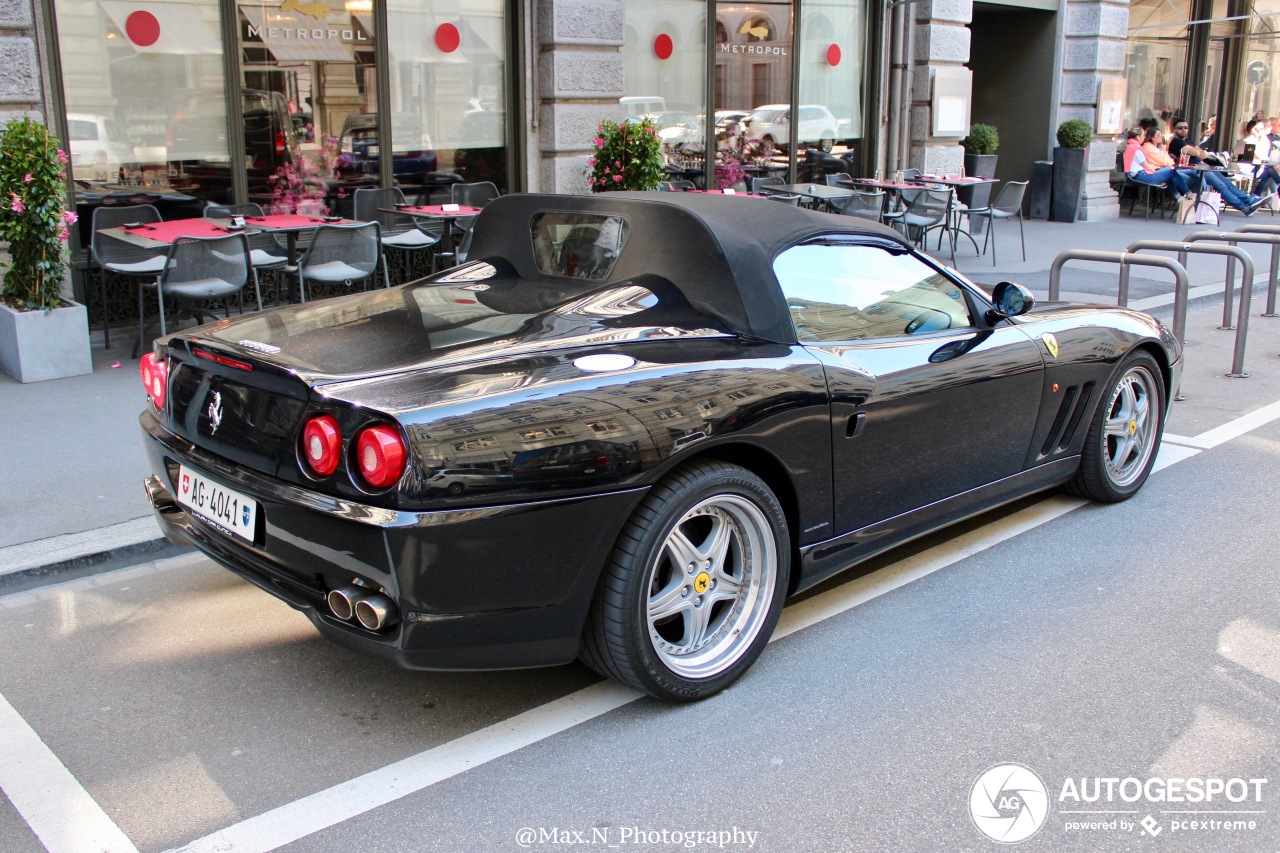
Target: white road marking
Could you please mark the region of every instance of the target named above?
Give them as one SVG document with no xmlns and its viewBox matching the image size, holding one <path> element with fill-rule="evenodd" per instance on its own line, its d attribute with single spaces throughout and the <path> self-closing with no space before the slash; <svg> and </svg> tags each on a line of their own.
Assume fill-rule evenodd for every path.
<svg viewBox="0 0 1280 853">
<path fill-rule="evenodd" d="M 1201 449 L 1210 449 L 1215 445 L 1198 437 L 1194 437 L 1178 435 L 1165 432 L 1162 439 L 1162 447 L 1170 443 L 1183 446 Z"/>
<path fill-rule="evenodd" d="M 137 853 L 137 849 L 9 702 L 0 695 L 0 787 L 40 841 L 52 853 Z"/>
<path fill-rule="evenodd" d="M 374 771 L 227 827 L 178 849 L 184 853 L 265 853 L 370 811 L 567 730 L 642 698 L 639 694 L 607 680 Z M 13 708 L 0 695 L 0 787 L 50 851 L 137 850 Z M 898 562 L 891 566 L 786 608 L 770 643 L 840 614 L 1077 509 L 1088 501 L 1052 494 L 1037 504 Z M 1158 471 L 1280 418 L 1279 401 L 1192 438 L 1176 436 L 1162 448 L 1153 470 Z"/>
</svg>

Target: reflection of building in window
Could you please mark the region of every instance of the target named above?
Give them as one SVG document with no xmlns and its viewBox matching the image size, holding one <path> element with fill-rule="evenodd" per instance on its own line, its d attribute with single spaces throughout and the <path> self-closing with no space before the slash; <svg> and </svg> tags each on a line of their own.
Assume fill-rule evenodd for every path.
<svg viewBox="0 0 1280 853">
<path fill-rule="evenodd" d="M 655 416 L 660 420 L 669 420 L 675 418 L 683 417 L 683 414 L 679 408 L 666 408 L 655 411 Z"/>
</svg>

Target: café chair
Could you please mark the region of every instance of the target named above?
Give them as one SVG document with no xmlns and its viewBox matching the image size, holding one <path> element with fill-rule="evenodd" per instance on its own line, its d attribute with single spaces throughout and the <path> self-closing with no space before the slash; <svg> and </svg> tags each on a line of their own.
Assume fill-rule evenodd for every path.
<svg viewBox="0 0 1280 853">
<path fill-rule="evenodd" d="M 1026 261 L 1022 208 L 1023 198 L 1028 182 L 1006 182 L 994 202 L 983 208 L 973 208 L 965 211 L 971 221 L 975 217 L 987 219 L 987 224 L 982 251 L 985 255 L 988 238 L 991 244 L 993 265 L 996 266 L 996 242 L 994 221 L 998 219 L 1007 220 L 1015 217 L 1018 219 L 1022 246 L 1022 259 Z"/>
<path fill-rule="evenodd" d="M 839 211 L 845 215 L 867 219 L 876 222 L 880 222 L 884 214 L 886 194 L 884 191 L 873 191 L 856 190 L 842 205 Z"/>
<path fill-rule="evenodd" d="M 390 212 L 386 209 L 407 204 L 405 197 L 399 188 L 366 188 L 355 190 L 353 198 L 354 218 L 366 222 L 377 222 L 380 226 L 380 233 L 383 266 L 387 266 L 386 249 L 394 249 L 412 253 L 438 246 L 443 238 L 441 233 L 427 231 L 420 227 L 415 219 L 407 215 Z"/>
<path fill-rule="evenodd" d="M 461 205 L 478 208 L 482 208 L 500 195 L 499 190 L 493 182 L 481 182 L 454 184 L 451 188 L 451 202 Z"/>
<path fill-rule="evenodd" d="M 952 211 L 953 190 L 922 187 L 920 191 L 913 193 L 903 192 L 902 197 L 905 203 L 903 210 L 886 216 L 886 221 L 898 228 L 910 239 L 914 233 L 917 245 L 925 246 L 929 231 L 940 230 L 939 239 L 945 236 L 949 239 L 952 265 L 955 263 L 955 247 L 957 227 L 953 224 Z"/>
<path fill-rule="evenodd" d="M 287 249 L 279 240 L 277 236 L 269 232 L 259 232 L 248 235 L 251 261 L 255 269 L 271 270 L 284 268 L 289 261 Z M 204 209 L 204 217 L 214 219 L 227 219 L 233 216 L 260 217 L 264 215 L 262 207 L 255 203 L 230 205 L 210 205 Z"/>
<path fill-rule="evenodd" d="M 356 281 L 369 279 L 375 275 L 380 265 L 381 255 L 380 224 L 376 221 L 347 225 L 320 225 L 296 266 L 286 267 L 286 272 L 298 278 L 301 303 L 307 301 L 307 282 L 341 283 L 349 287 Z M 391 287 L 385 264 L 382 271 L 384 287 Z"/>
<path fill-rule="evenodd" d="M 767 199 L 781 202 L 798 208 L 801 197 L 795 194 L 781 193 L 772 192 L 767 194 Z"/>
<path fill-rule="evenodd" d="M 258 310 L 262 310 L 261 292 L 251 260 L 248 239 L 245 234 L 231 234 L 213 238 L 179 237 L 170 246 L 160 274 L 151 281 L 138 280 L 139 328 L 132 357 L 137 358 L 146 338 L 147 329 L 144 317 L 144 290 L 156 289 L 161 336 L 168 333 L 164 304 L 165 298 L 172 298 L 186 314 L 201 323 L 207 322 L 207 314 L 199 307 L 203 303 L 236 295 L 243 313 L 243 292 L 248 283 L 253 282 Z M 226 311 L 229 318 L 230 309 L 227 305 Z"/>
<path fill-rule="evenodd" d="M 754 194 L 760 194 L 769 192 L 769 187 L 779 187 L 785 185 L 783 180 L 775 176 L 767 177 L 755 177 L 751 178 L 751 192 Z"/>
<path fill-rule="evenodd" d="M 90 279 L 86 288 L 86 312 L 92 317 L 94 281 L 96 279 L 99 298 L 102 304 L 104 340 L 104 349 L 110 348 L 107 297 L 107 273 L 151 280 L 165 268 L 166 254 L 158 249 L 137 247 L 123 241 L 98 233 L 104 229 L 114 228 L 129 223 L 154 223 L 163 221 L 156 207 L 148 205 L 100 206 L 95 208 L 92 215 L 89 259 Z M 93 267 L 97 267 L 97 276 L 93 274 Z"/>
</svg>

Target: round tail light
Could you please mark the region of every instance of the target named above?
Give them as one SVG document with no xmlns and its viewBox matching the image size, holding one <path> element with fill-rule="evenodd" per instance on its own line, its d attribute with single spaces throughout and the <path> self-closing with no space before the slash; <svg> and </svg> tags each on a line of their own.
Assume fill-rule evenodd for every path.
<svg viewBox="0 0 1280 853">
<path fill-rule="evenodd" d="M 336 420 L 330 415 L 320 415 L 311 419 L 305 424 L 302 436 L 302 455 L 312 472 L 320 476 L 328 476 L 336 470 L 341 454 L 341 434 Z"/>
<path fill-rule="evenodd" d="M 400 478 L 404 471 L 407 457 L 407 449 L 397 430 L 385 425 L 378 425 L 363 430 L 359 435 L 356 442 L 358 466 L 362 478 L 371 486 L 377 488 L 384 488 L 394 485 Z"/>
<path fill-rule="evenodd" d="M 167 391 L 167 361 L 157 359 L 154 353 L 150 352 L 145 354 L 140 360 L 140 374 L 142 383 L 153 404 L 157 410 L 163 410 Z"/>
</svg>

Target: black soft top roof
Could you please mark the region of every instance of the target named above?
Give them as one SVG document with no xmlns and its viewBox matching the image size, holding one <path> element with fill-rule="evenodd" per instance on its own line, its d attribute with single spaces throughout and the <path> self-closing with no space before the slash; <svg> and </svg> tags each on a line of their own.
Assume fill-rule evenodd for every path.
<svg viewBox="0 0 1280 853">
<path fill-rule="evenodd" d="M 627 242 L 607 280 L 590 284 L 596 288 L 644 274 L 655 274 L 672 282 L 696 308 L 722 321 L 730 331 L 779 342 L 795 343 L 795 334 L 773 268 L 773 258 L 783 250 L 820 235 L 869 235 L 908 246 L 899 233 L 867 220 L 817 212 L 756 198 L 737 198 L 708 193 L 630 192 L 592 195 L 514 194 L 491 201 L 478 219 L 470 255 L 474 259 L 500 257 L 508 261 L 524 279 L 546 278 L 536 267 L 531 236 L 531 218 L 541 212 L 586 213 L 621 216 L 630 226 Z"/>
</svg>

